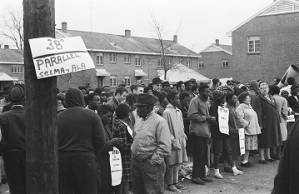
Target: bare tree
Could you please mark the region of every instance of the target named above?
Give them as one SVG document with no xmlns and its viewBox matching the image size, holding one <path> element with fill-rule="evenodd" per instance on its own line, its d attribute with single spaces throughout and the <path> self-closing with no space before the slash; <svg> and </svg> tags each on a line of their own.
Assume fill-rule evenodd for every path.
<svg viewBox="0 0 299 194">
<path fill-rule="evenodd" d="M 22 14 L 14 11 L 10 11 L 8 15 L 7 13 L 8 16 L 3 18 L 3 27 L 1 31 L 0 30 L 0 35 L 12 41 L 15 45 L 17 49 L 22 50 L 23 50 L 23 43 L 24 39 L 23 34 L 23 19 Z"/>
<path fill-rule="evenodd" d="M 156 33 L 158 37 L 158 39 L 160 46 L 160 61 L 162 68 L 163 66 L 164 76 L 164 80 L 166 80 L 168 70 L 171 68 L 171 65 L 166 63 L 166 55 L 165 50 L 167 47 L 166 43 L 163 38 L 162 33 L 161 25 L 158 22 L 155 17 L 152 17 L 153 22 Z"/>
</svg>

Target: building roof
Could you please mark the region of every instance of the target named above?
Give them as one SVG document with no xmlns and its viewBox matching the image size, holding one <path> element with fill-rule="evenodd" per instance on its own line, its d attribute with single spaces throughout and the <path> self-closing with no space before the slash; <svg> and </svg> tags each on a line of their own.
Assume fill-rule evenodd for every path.
<svg viewBox="0 0 299 194">
<path fill-rule="evenodd" d="M 23 64 L 24 62 L 23 55 L 22 51 L 15 49 L 0 49 L 0 64 Z"/>
<path fill-rule="evenodd" d="M 253 19 L 257 17 L 273 15 L 288 14 L 294 13 L 298 13 L 299 11 L 299 0 L 275 0 L 277 1 L 273 1 L 271 4 L 255 14 L 251 17 L 246 20 L 234 28 L 229 32 L 226 34 L 229 36 L 231 36 L 232 32 L 238 29 Z"/>
<path fill-rule="evenodd" d="M 232 46 L 230 45 L 216 44 L 214 43 L 212 44 L 202 51 L 199 53 L 214 52 L 221 52 L 221 51 L 229 54 L 232 55 Z"/>
<path fill-rule="evenodd" d="M 0 81 L 17 81 L 20 79 L 12 77 L 9 75 L 3 72 L 0 72 Z"/>
<path fill-rule="evenodd" d="M 77 36 L 81 36 L 86 46 L 89 51 L 113 52 L 120 53 L 141 54 L 156 55 L 160 55 L 160 43 L 158 39 L 142 37 L 138 37 L 134 36 L 127 37 L 123 35 L 118 35 L 102 33 L 95 32 L 79 31 L 71 30 L 63 31 L 60 29 L 56 29 L 56 37 L 64 37 Z M 181 45 L 170 40 L 164 40 L 164 44 L 166 48 L 165 51 L 166 55 L 173 56 L 182 56 L 199 57 L 197 53 Z"/>
</svg>

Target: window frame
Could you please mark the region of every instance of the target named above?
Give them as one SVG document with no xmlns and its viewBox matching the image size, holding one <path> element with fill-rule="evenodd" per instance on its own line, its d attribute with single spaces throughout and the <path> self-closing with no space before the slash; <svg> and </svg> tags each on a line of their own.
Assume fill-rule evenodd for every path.
<svg viewBox="0 0 299 194">
<path fill-rule="evenodd" d="M 192 62 L 191 58 L 187 58 L 187 63 L 186 63 L 189 68 L 192 68 Z"/>
<path fill-rule="evenodd" d="M 117 87 L 117 77 L 115 76 L 110 76 L 109 80 L 110 82 L 110 87 Z"/>
<path fill-rule="evenodd" d="M 125 78 L 124 76 L 125 86 L 129 86 L 127 87 L 131 86 L 132 82 L 131 84 L 131 77 L 129 76 L 125 76 Z"/>
<path fill-rule="evenodd" d="M 124 63 L 127 64 L 131 64 L 131 55 L 129 54 L 125 54 L 124 57 Z"/>
<path fill-rule="evenodd" d="M 23 73 L 23 66 L 21 65 L 12 65 L 11 68 L 11 73 L 13 73 L 18 74 Z"/>
<path fill-rule="evenodd" d="M 248 36 L 247 39 L 247 53 L 250 54 L 260 54 L 261 52 L 261 37 L 259 36 Z"/>
<path fill-rule="evenodd" d="M 117 54 L 115 53 L 109 53 L 109 59 L 110 63 L 117 63 Z"/>
<path fill-rule="evenodd" d="M 142 65 L 141 61 L 142 61 L 141 57 L 137 55 L 135 57 L 135 66 L 137 67 L 141 67 Z"/>
<path fill-rule="evenodd" d="M 197 67 L 199 68 L 197 69 L 204 69 L 205 66 L 203 61 L 201 61 L 199 62 Z"/>
<path fill-rule="evenodd" d="M 96 55 L 96 65 L 102 66 L 103 64 L 104 66 L 104 57 L 103 53 L 100 53 Z"/>
<path fill-rule="evenodd" d="M 222 60 L 222 68 L 224 69 L 228 69 L 229 67 L 229 65 L 228 60 Z"/>
</svg>

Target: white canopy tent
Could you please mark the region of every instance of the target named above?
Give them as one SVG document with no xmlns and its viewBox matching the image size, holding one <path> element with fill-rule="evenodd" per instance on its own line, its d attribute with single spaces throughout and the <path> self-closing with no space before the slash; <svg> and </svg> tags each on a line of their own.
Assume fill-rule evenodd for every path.
<svg viewBox="0 0 299 194">
<path fill-rule="evenodd" d="M 177 65 L 173 65 L 173 67 L 169 70 L 167 72 L 166 80 L 170 82 L 171 83 L 175 83 L 179 81 L 187 81 L 191 79 L 195 79 L 198 82 L 209 82 L 212 80 L 206 77 L 194 70 L 187 67 L 182 64 L 175 64 Z M 164 70 L 158 70 L 158 75 L 160 78 L 160 79 L 164 80 Z"/>
</svg>

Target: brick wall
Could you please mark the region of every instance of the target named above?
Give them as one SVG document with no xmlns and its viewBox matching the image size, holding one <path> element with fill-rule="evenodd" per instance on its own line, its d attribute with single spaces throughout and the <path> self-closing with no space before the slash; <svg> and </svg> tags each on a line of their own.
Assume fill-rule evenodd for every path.
<svg viewBox="0 0 299 194">
<path fill-rule="evenodd" d="M 215 78 L 223 78 L 232 77 L 232 71 L 231 73 L 232 63 L 232 56 L 229 54 L 222 51 L 218 51 L 220 52 L 206 52 L 200 53 L 202 57 L 201 60 L 204 64 L 204 68 L 200 69 L 200 73 L 212 79 Z M 226 61 L 228 62 L 228 67 L 226 68 L 223 67 L 223 62 Z"/>
<path fill-rule="evenodd" d="M 159 56 L 149 55 L 131 55 L 131 63 L 129 64 L 125 63 L 125 54 L 117 54 L 117 59 L 116 63 L 110 63 L 109 53 L 89 52 L 95 64 L 96 69 L 104 69 L 117 79 L 117 85 L 122 83 L 125 77 L 131 77 L 131 84 L 136 84 L 135 69 L 141 69 L 149 76 L 142 77 L 143 83 L 147 84 L 151 82 L 152 79 L 158 75 L 157 72 L 158 69 L 163 69 L 158 67 Z M 100 77 L 96 77 L 96 71 L 97 70 L 93 69 L 82 72 L 72 73 L 71 77 L 68 75 L 58 76 L 58 86 L 60 90 L 65 90 L 69 87 L 87 86 L 94 88 L 98 87 Z M 172 64 L 182 63 L 187 66 L 187 57 L 184 58 L 180 57 L 171 57 Z M 198 58 L 191 58 L 191 68 L 197 70 Z M 103 54 L 103 65 L 96 65 L 96 56 L 102 54 Z M 110 77 L 103 77 L 103 86 L 110 86 Z M 141 58 L 141 66 L 135 66 L 135 57 L 138 56 Z"/>
<path fill-rule="evenodd" d="M 268 16 L 256 17 L 236 30 L 232 34 L 233 56 L 233 77 L 238 80 L 245 81 L 256 79 L 262 79 L 270 82 L 275 77 L 281 77 L 285 72 L 289 65 L 294 64 L 299 64 L 299 13 L 293 13 L 291 14 L 285 14 Z M 261 53 L 257 55 L 251 55 L 247 53 L 247 36 L 260 36 L 261 40 Z"/>
</svg>

